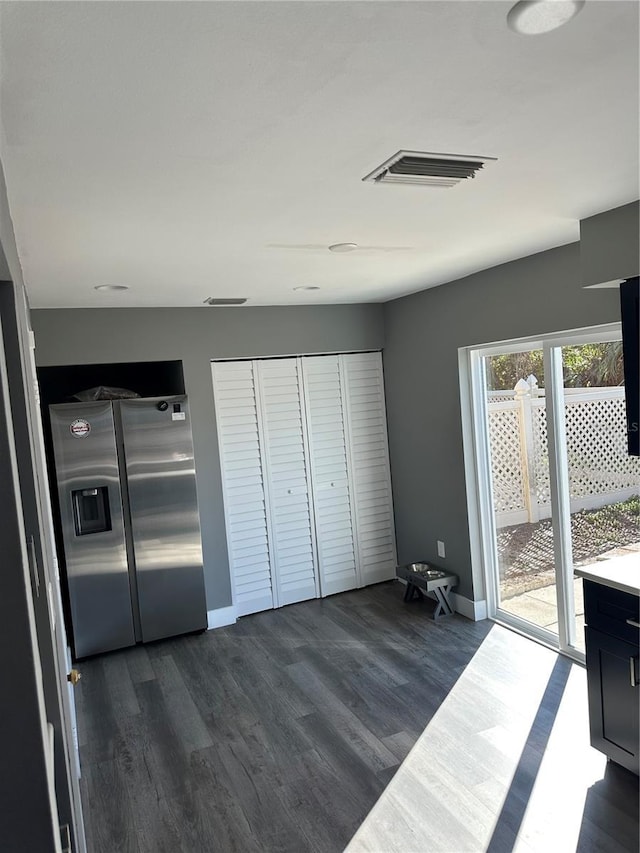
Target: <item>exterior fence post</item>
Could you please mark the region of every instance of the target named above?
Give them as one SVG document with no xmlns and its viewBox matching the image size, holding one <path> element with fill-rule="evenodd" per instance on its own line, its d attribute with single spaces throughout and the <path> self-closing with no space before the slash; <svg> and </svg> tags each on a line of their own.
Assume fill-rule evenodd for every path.
<svg viewBox="0 0 640 853">
<path fill-rule="evenodd" d="M 532 395 L 537 386 L 537 380 L 531 375 L 528 380 L 520 379 L 516 384 L 514 390 L 514 400 L 519 403 L 518 413 L 520 426 L 520 449 L 523 486 L 523 496 L 529 522 L 538 522 L 540 517 L 536 492 L 533 429 L 533 417 L 531 401 Z"/>
</svg>

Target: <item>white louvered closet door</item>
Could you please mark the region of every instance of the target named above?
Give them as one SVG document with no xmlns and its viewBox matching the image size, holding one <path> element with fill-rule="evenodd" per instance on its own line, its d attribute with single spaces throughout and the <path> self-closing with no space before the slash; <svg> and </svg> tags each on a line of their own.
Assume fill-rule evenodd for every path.
<svg viewBox="0 0 640 853">
<path fill-rule="evenodd" d="M 341 354 L 340 359 L 346 399 L 345 419 L 347 428 L 350 476 L 353 491 L 360 585 L 367 585 L 396 577 L 396 551 L 389 460 L 382 362 L 381 353 Z"/>
<path fill-rule="evenodd" d="M 234 603 L 238 616 L 273 608 L 274 604 L 272 589 L 271 562 L 268 538 L 268 510 L 265 499 L 262 456 L 260 443 L 253 362 L 214 362 L 213 370 L 218 436 L 220 454 L 230 566 L 234 591 Z"/>
<path fill-rule="evenodd" d="M 262 436 L 263 460 L 268 505 L 270 509 L 270 541 L 273 567 L 274 606 L 281 606 L 316 597 L 319 593 L 316 566 L 312 497 L 310 492 L 307 449 L 303 421 L 304 417 L 299 360 L 294 358 L 255 361 Z"/>
<path fill-rule="evenodd" d="M 301 358 L 304 381 L 304 391 L 309 441 L 321 596 L 352 589 L 358 585 L 351 499 L 347 459 L 347 447 L 343 414 L 344 405 L 339 356 L 321 356 Z"/>
</svg>

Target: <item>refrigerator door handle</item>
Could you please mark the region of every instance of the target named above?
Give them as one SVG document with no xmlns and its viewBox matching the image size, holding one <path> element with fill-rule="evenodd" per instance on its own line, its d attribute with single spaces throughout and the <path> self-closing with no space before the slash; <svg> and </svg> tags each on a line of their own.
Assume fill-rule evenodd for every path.
<svg viewBox="0 0 640 853">
<path fill-rule="evenodd" d="M 35 541 L 33 535 L 29 535 L 27 541 L 27 555 L 29 568 L 36 597 L 39 597 L 40 581 L 37 557 L 36 552 Z"/>
</svg>

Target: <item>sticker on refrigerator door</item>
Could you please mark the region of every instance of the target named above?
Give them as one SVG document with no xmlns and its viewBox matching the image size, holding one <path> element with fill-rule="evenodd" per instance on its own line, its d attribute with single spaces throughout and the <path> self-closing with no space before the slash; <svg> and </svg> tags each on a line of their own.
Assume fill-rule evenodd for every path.
<svg viewBox="0 0 640 853">
<path fill-rule="evenodd" d="M 91 425 L 86 419 L 75 419 L 70 425 L 70 431 L 72 435 L 77 438 L 83 438 L 88 436 L 91 430 Z"/>
<path fill-rule="evenodd" d="M 175 421 L 184 421 L 186 418 L 186 413 L 184 412 L 173 412 L 172 415 L 172 420 Z"/>
</svg>

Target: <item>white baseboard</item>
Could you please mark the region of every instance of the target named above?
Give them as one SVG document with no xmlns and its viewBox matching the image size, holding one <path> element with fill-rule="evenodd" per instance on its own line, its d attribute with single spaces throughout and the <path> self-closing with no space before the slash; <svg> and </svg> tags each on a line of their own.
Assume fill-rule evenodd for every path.
<svg viewBox="0 0 640 853">
<path fill-rule="evenodd" d="M 487 618 L 487 605 L 485 600 L 474 601 L 451 591 L 450 595 L 455 612 L 460 614 L 473 621 L 480 621 Z M 406 586 L 406 580 L 402 578 L 396 578 L 400 583 Z M 435 600 L 435 594 L 429 593 L 431 599 Z"/>
<path fill-rule="evenodd" d="M 479 621 L 487 618 L 487 605 L 485 600 L 474 601 L 458 594 L 452 592 L 451 597 L 455 611 L 460 614 L 473 621 Z M 233 605 L 227 607 L 210 610 L 207 614 L 209 630 L 232 625 L 236 623 L 237 619 L 236 609 Z M 403 579 L 397 579 L 402 583 L 406 583 Z"/>
<path fill-rule="evenodd" d="M 207 611 L 208 627 L 209 630 L 232 625 L 237 621 L 236 610 L 234 605 L 226 607 Z"/>
<path fill-rule="evenodd" d="M 474 601 L 455 593 L 451 593 L 454 603 L 454 610 L 472 621 L 480 621 L 487 618 L 487 605 L 485 600 Z"/>
</svg>

